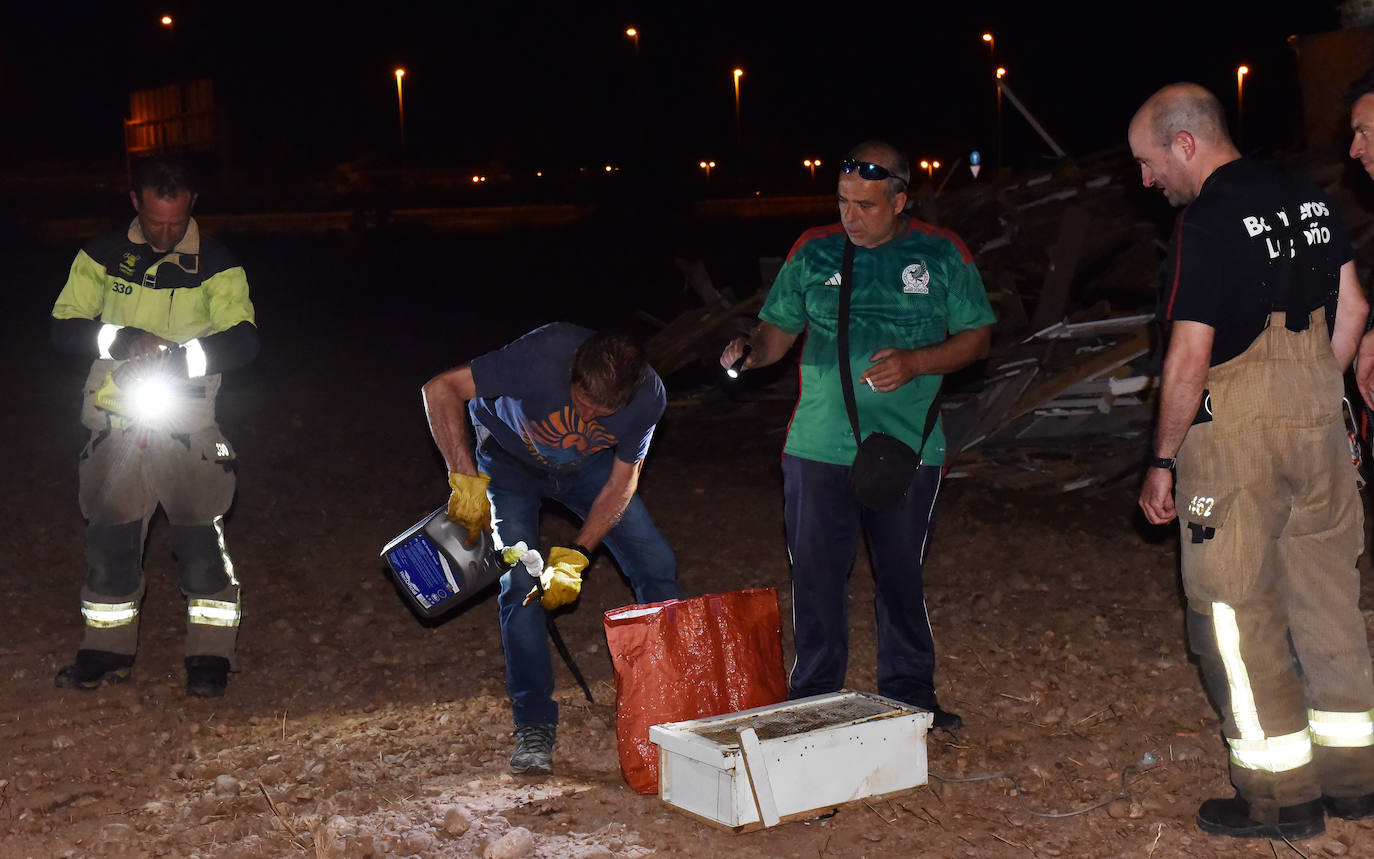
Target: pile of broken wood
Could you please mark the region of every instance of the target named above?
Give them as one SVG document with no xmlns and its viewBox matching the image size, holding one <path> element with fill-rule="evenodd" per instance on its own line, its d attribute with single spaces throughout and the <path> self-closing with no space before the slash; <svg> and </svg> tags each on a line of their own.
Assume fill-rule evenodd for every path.
<svg viewBox="0 0 1374 859">
<path fill-rule="evenodd" d="M 1046 169 L 974 181 L 949 189 L 926 186 L 913 195 L 911 214 L 961 235 L 974 256 L 998 317 L 990 357 L 976 366 L 946 379 L 941 405 L 948 443 L 949 474 L 1011 489 L 1070 491 L 1138 477 L 1150 444 L 1162 351 L 1155 315 L 1165 240 L 1175 214 L 1154 193 L 1141 190 L 1138 169 L 1125 149 L 1085 157 L 1060 159 Z M 702 302 L 668 323 L 648 343 L 652 363 L 665 376 L 697 361 L 713 362 L 727 339 L 751 327 L 780 260 L 760 259 L 761 291 L 739 300 L 716 291 L 700 260 L 679 260 L 682 278 Z M 1374 222 L 1339 199 L 1339 164 L 1298 165 L 1336 197 L 1347 217 L 1357 250 L 1374 234 Z M 768 389 L 755 388 L 749 396 L 796 397 L 795 373 L 778 374 Z"/>
<path fill-rule="evenodd" d="M 1068 492 L 1137 475 L 1149 447 L 1160 363 L 1159 334 L 1155 321 L 1156 287 L 1163 253 L 1160 224 L 1143 221 L 1137 169 L 1126 151 L 1116 150 L 1091 158 L 1062 161 L 1052 168 L 1012 178 L 1001 184 L 972 185 L 946 199 L 918 196 L 921 213 L 964 236 L 983 275 L 999 318 L 990 357 L 978 367 L 948 380 L 942 408 L 948 442 L 950 477 L 966 477 L 1007 488 Z"/>
</svg>

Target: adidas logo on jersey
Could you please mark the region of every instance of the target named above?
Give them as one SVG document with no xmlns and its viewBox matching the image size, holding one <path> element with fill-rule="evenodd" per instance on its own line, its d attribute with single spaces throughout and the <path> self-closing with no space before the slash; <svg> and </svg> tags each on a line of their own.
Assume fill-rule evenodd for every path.
<svg viewBox="0 0 1374 859">
<path fill-rule="evenodd" d="M 841 285 L 842 280 L 840 272 L 835 272 L 830 278 L 825 281 L 823 285 L 837 287 Z"/>
</svg>

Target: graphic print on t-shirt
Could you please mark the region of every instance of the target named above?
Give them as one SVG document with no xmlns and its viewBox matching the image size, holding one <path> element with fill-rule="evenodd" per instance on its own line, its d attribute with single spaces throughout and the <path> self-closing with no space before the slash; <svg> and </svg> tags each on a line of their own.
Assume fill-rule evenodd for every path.
<svg viewBox="0 0 1374 859">
<path fill-rule="evenodd" d="M 528 422 L 524 435 L 525 446 L 530 455 L 546 466 L 555 468 L 573 463 L 593 452 L 615 446 L 618 440 L 595 420 L 588 422 L 583 421 L 571 406 L 565 406 L 541 420 Z"/>
<path fill-rule="evenodd" d="M 1330 243 L 1332 239 L 1331 230 L 1318 219 L 1331 215 L 1326 203 L 1319 201 L 1306 201 L 1299 204 L 1298 228 L 1307 246 Z M 1250 238 L 1255 238 L 1274 231 L 1274 226 L 1268 223 L 1264 216 L 1249 215 L 1242 219 L 1242 224 Z M 1283 249 L 1283 242 L 1265 235 L 1265 244 L 1268 258 L 1273 259 L 1280 257 Z M 1290 219 L 1286 209 L 1278 209 L 1273 213 L 1285 231 L 1290 225 Z M 1297 257 L 1297 236 L 1288 237 L 1288 257 Z"/>
</svg>

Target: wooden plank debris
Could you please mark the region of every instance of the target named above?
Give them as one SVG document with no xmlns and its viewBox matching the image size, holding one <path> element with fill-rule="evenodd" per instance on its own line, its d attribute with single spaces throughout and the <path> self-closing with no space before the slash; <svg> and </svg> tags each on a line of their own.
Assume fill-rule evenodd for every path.
<svg viewBox="0 0 1374 859">
<path fill-rule="evenodd" d="M 1020 175 L 984 175 L 980 180 L 947 181 L 938 195 L 915 196 L 910 211 L 958 234 L 972 251 L 997 316 L 990 355 L 981 365 L 947 377 L 942 404 L 951 474 L 1027 490 L 1070 492 L 1136 473 L 1148 447 L 1159 382 L 1161 349 L 1157 348 L 1155 309 L 1169 218 L 1139 206 L 1137 167 L 1125 147 L 1062 160 Z M 679 266 L 700 303 L 671 320 L 649 341 L 650 356 L 661 373 L 671 373 L 697 361 L 712 363 L 727 339 L 751 328 L 780 260 L 759 260 L 762 286 L 756 296 L 734 301 L 729 289 L 706 288 L 705 266 Z M 1373 224 L 1365 234 L 1351 232 L 1374 246 Z"/>
<path fill-rule="evenodd" d="M 759 292 L 726 306 L 693 309 L 681 313 L 647 341 L 645 347 L 650 363 L 660 375 L 670 374 L 681 369 L 697 357 L 696 348 L 729 322 L 754 315 L 762 305 L 766 293 Z M 717 345 L 711 340 L 718 354 L 724 340 Z"/>
<path fill-rule="evenodd" d="M 1059 238 L 1051 255 L 1043 287 L 1030 325 L 1035 328 L 1042 328 L 1063 317 L 1069 296 L 1069 292 L 1083 247 L 1090 217 L 1086 209 L 1077 205 L 1071 205 L 1064 209 Z"/>
<path fill-rule="evenodd" d="M 1005 419 L 1013 420 L 1051 401 L 1077 382 L 1092 379 L 1112 371 L 1145 354 L 1150 349 L 1150 335 L 1147 329 L 1140 329 L 1130 337 L 1102 353 L 1079 363 L 1028 391 L 1009 408 Z"/>
</svg>

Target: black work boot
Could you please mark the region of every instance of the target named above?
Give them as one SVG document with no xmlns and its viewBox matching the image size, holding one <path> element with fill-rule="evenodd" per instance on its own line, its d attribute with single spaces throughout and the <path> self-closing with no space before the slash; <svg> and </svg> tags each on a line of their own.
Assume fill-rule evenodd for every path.
<svg viewBox="0 0 1374 859">
<path fill-rule="evenodd" d="M 959 715 L 946 711 L 936 705 L 932 710 L 933 719 L 931 729 L 948 732 L 952 732 L 960 729 L 963 725 L 963 720 Z"/>
<path fill-rule="evenodd" d="M 65 666 L 59 670 L 54 679 L 55 686 L 59 688 L 79 689 L 88 691 L 96 689 L 106 682 L 113 684 L 125 682 L 129 677 L 134 658 L 133 654 L 122 654 L 99 650 L 80 649 L 77 653 L 75 663 Z"/>
<path fill-rule="evenodd" d="M 1323 802 L 1329 814 L 1343 819 L 1352 820 L 1374 817 L 1374 793 L 1353 797 L 1337 797 L 1323 796 Z"/>
<path fill-rule="evenodd" d="M 1317 799 L 1297 805 L 1281 807 L 1275 823 L 1262 823 L 1251 818 L 1249 802 L 1239 796 L 1232 798 L 1209 799 L 1200 806 L 1196 818 L 1198 826 L 1205 832 L 1239 838 L 1267 838 L 1294 841 L 1322 834 L 1325 830 L 1325 819 L 1322 799 Z"/>
<path fill-rule="evenodd" d="M 208 698 L 222 697 L 226 691 L 230 666 L 229 659 L 219 656 L 197 655 L 186 657 L 185 662 L 187 673 L 187 693 L 192 696 Z"/>
</svg>

